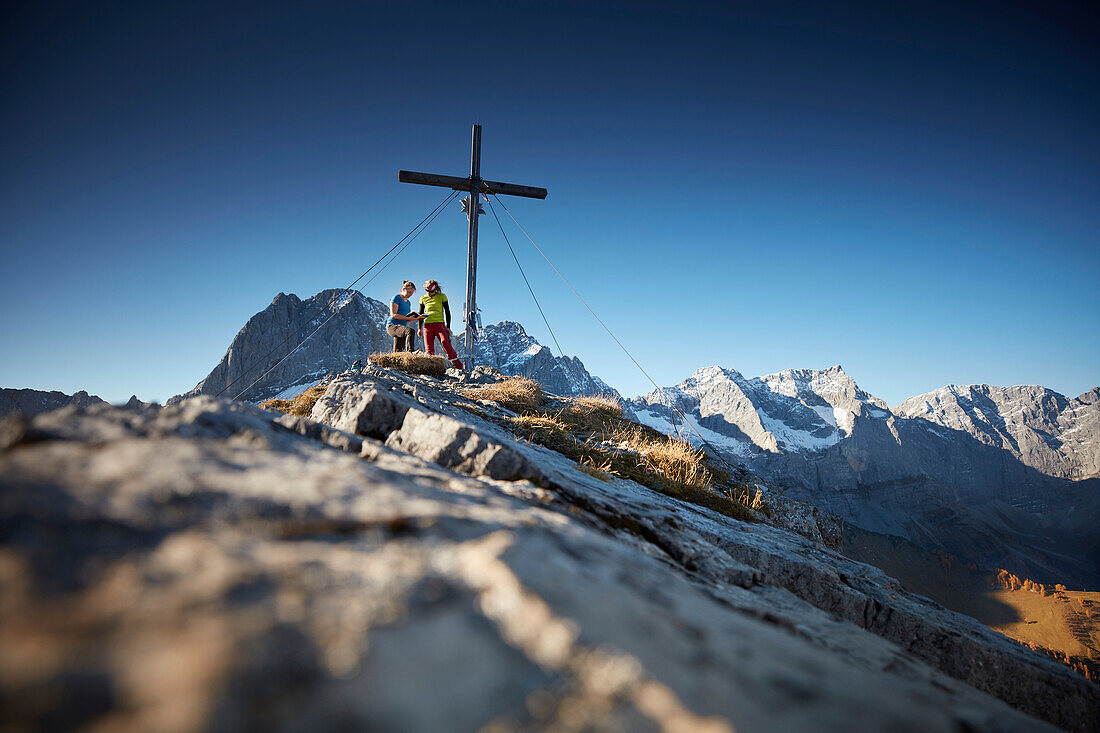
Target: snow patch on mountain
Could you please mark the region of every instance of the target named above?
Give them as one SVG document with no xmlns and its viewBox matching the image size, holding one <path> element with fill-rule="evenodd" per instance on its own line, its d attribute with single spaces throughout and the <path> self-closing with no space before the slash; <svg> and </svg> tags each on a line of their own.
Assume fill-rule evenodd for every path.
<svg viewBox="0 0 1100 733">
<path fill-rule="evenodd" d="M 578 357 L 555 356 L 549 348 L 541 344 L 526 332 L 521 324 L 510 321 L 503 321 L 485 327 L 479 334 L 475 352 L 477 363 L 498 368 L 504 374 L 527 377 L 537 381 L 552 393 L 569 396 L 606 394 L 618 397 L 618 393 L 603 381 L 593 377 Z"/>
<path fill-rule="evenodd" d="M 821 452 L 836 444 L 851 433 L 857 415 L 866 414 L 873 408 L 883 417 L 888 414 L 885 403 L 860 390 L 839 365 L 823 370 L 789 370 L 748 380 L 736 370 L 713 366 L 700 369 L 675 387 L 656 390 L 631 401 L 634 411 L 648 411 L 652 419 L 673 413 L 673 408 L 691 416 L 714 433 L 734 439 L 739 457 L 755 453 Z"/>
<path fill-rule="evenodd" d="M 662 414 L 656 411 L 644 409 L 635 409 L 633 415 L 637 421 L 662 433 L 676 436 L 698 447 L 705 447 L 709 445 L 739 459 L 746 459 L 752 456 L 753 446 L 749 443 L 717 432 L 702 425 L 691 415 L 678 415 Z"/>
</svg>

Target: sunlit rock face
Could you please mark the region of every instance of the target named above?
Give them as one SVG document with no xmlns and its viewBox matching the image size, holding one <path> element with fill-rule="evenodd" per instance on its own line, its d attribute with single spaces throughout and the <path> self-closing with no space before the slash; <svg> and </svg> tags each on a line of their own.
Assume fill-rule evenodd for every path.
<svg viewBox="0 0 1100 733">
<path fill-rule="evenodd" d="M 164 408 L 74 408 L 0 423 L 0 726 L 15 729 L 299 730 L 307 729 L 474 730 L 493 725 L 512 729 L 766 731 L 845 730 L 1089 730 L 1100 706 L 1097 688 L 1060 665 L 922 597 L 910 595 L 882 572 L 837 554 L 812 531 L 796 532 L 769 522 L 740 522 L 616 477 L 595 477 L 558 453 L 516 439 L 498 423 L 504 413 L 488 403 L 467 412 L 455 381 L 417 378 L 370 368 L 337 375 L 306 420 L 200 395 Z"/>
<path fill-rule="evenodd" d="M 684 382 L 629 401 L 639 420 L 665 432 L 677 432 L 691 442 L 708 446 L 782 484 L 789 495 L 816 505 L 868 530 L 901 536 L 929 549 L 941 550 L 986 568 L 1006 567 L 1028 577 L 1085 588 L 1100 585 L 1100 480 L 1096 479 L 1100 448 L 1100 390 L 1069 399 L 1040 387 L 949 387 L 909 399 L 893 410 L 861 389 L 839 366 L 824 370 L 792 370 L 750 379 L 733 370 L 710 367 L 698 370 Z"/>
<path fill-rule="evenodd" d="M 745 459 L 761 459 L 767 454 L 791 453 L 819 453 L 850 436 L 857 416 L 883 417 L 889 412 L 884 402 L 862 391 L 839 365 L 826 370 L 792 370 L 750 379 L 731 369 L 708 367 L 698 370 L 677 386 L 654 391 L 630 401 L 640 420 L 665 431 L 673 430 L 682 419 L 673 408 L 685 413 L 702 435 L 718 447 Z"/>
</svg>

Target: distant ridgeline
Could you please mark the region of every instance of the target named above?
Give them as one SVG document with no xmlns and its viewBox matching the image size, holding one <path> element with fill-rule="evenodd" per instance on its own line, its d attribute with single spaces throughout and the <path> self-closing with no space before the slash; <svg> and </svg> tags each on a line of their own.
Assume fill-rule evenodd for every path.
<svg viewBox="0 0 1100 733">
<path fill-rule="evenodd" d="M 83 391 L 79 391 L 72 395 L 68 395 L 59 391 L 43 391 L 31 389 L 18 389 L 2 388 L 0 392 L 0 416 L 17 413 L 28 415 L 36 415 L 70 405 L 83 406 L 106 403 L 100 398 Z"/>
<path fill-rule="evenodd" d="M 192 390 L 169 400 L 170 404 L 186 396 L 224 392 L 223 397 L 235 397 L 243 391 L 242 399 L 255 403 L 274 397 L 291 398 L 327 375 L 348 370 L 356 360 L 364 361 L 372 353 L 392 350 L 392 340 L 384 330 L 390 314 L 390 306 L 356 292 L 325 290 L 306 300 L 280 292 L 267 308 L 251 317 L 235 337 L 218 365 Z M 520 324 L 507 321 L 485 327 L 477 346 L 476 363 L 498 368 L 505 374 L 529 377 L 541 383 L 550 392 L 567 396 L 617 393 L 603 382 L 589 374 L 578 357 L 555 356 L 527 333 Z M 293 354 L 277 365 L 298 342 L 319 327 Z M 465 357 L 460 338 L 454 338 L 455 348 Z"/>
<path fill-rule="evenodd" d="M 1 388 L 0 393 L 0 417 L 16 413 L 28 416 L 36 415 L 65 407 L 86 407 L 99 404 L 108 404 L 102 398 L 82 390 L 70 395 L 57 391 L 45 391 L 30 389 L 17 389 Z M 133 395 L 123 406 L 128 407 L 143 407 L 149 405 Z"/>
</svg>

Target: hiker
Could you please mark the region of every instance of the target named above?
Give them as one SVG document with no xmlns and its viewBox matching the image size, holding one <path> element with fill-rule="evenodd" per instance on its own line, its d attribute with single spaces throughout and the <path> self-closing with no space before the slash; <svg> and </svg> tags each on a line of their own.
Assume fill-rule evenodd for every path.
<svg viewBox="0 0 1100 733">
<path fill-rule="evenodd" d="M 447 298 L 441 291 L 438 282 L 433 279 L 425 283 L 426 294 L 419 299 L 419 313 L 425 316 L 424 323 L 424 341 L 426 350 L 429 355 L 434 355 L 434 340 L 439 338 L 450 362 L 457 369 L 464 369 L 463 363 L 458 358 L 449 338 L 451 315 Z"/>
<path fill-rule="evenodd" d="M 393 299 L 391 303 L 391 315 L 386 328 L 387 333 L 393 337 L 393 352 L 411 352 L 415 350 L 416 327 L 422 316 L 411 312 L 411 304 L 410 299 L 416 289 L 411 281 L 405 280 L 400 291 Z"/>
</svg>

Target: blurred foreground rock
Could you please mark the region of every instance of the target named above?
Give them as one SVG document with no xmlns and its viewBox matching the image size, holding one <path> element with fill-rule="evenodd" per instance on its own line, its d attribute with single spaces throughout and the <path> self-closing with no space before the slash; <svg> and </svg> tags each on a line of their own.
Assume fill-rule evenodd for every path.
<svg viewBox="0 0 1100 733">
<path fill-rule="evenodd" d="M 470 413 L 446 382 L 366 370 L 334 381 L 307 421 L 201 396 L 162 409 L 72 408 L 0 425 L 0 730 L 479 730 L 800 731 L 804 730 L 993 731 L 1097 728 L 1098 689 L 1083 678 L 966 618 L 904 591 L 877 569 L 848 560 L 823 544 L 813 516 L 793 528 L 739 522 L 620 479 L 599 480 L 556 453 L 517 440 L 491 421 L 492 404 Z"/>
</svg>

